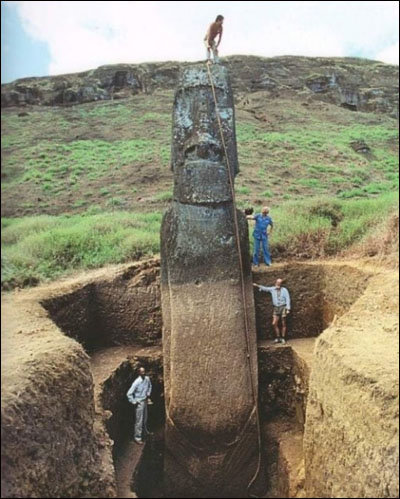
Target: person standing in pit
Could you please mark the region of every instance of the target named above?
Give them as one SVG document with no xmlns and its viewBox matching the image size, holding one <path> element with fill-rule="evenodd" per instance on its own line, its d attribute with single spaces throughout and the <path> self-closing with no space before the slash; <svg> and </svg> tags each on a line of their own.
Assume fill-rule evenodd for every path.
<svg viewBox="0 0 400 499">
<path fill-rule="evenodd" d="M 134 404 L 135 410 L 135 416 L 134 439 L 139 445 L 143 444 L 143 436 L 150 434 L 147 428 L 147 418 L 148 414 L 147 405 L 149 401 L 152 389 L 152 385 L 149 377 L 145 375 L 145 367 L 139 367 L 139 376 L 135 379 L 127 393 L 127 397 L 130 403 Z"/>
<path fill-rule="evenodd" d="M 274 343 L 286 344 L 286 334 L 287 330 L 286 323 L 286 316 L 290 313 L 291 307 L 290 295 L 286 287 L 282 287 L 283 279 L 277 279 L 274 286 L 270 287 L 258 285 L 253 282 L 253 286 L 257 287 L 261 291 L 269 292 L 272 296 L 273 308 L 273 316 L 272 325 L 274 329 L 275 335 Z M 281 319 L 282 327 L 282 333 L 279 328 L 279 319 Z"/>
</svg>

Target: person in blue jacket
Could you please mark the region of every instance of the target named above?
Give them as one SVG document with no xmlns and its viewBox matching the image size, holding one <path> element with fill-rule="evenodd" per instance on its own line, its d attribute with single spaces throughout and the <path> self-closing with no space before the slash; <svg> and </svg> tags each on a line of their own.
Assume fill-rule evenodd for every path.
<svg viewBox="0 0 400 499">
<path fill-rule="evenodd" d="M 271 233 L 273 228 L 273 222 L 271 218 L 268 214 L 270 209 L 266 206 L 262 208 L 262 212 L 258 214 L 252 215 L 247 215 L 246 219 L 255 221 L 255 225 L 253 233 L 254 241 L 254 246 L 253 263 L 255 266 L 259 266 L 259 256 L 260 246 L 262 246 L 264 262 L 267 266 L 271 266 L 271 257 L 269 252 L 268 237 Z M 268 226 L 270 228 L 268 231 Z"/>
</svg>

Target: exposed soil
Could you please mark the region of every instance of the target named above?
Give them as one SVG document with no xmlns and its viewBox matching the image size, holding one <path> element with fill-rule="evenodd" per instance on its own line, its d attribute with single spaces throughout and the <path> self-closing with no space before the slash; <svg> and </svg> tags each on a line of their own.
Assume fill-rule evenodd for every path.
<svg viewBox="0 0 400 499">
<path fill-rule="evenodd" d="M 92 390 L 92 377 L 88 357 L 79 344 L 59 332 L 53 322 L 48 319 L 44 310 L 36 300 L 30 299 L 30 292 L 21 296 L 16 293 L 3 299 L 2 326 L 2 497 L 115 497 L 115 484 L 112 463 L 109 452 L 110 441 L 103 427 L 96 424 Z"/>
<path fill-rule="evenodd" d="M 99 348 L 117 345 L 129 345 L 134 344 L 149 345 L 161 342 L 161 318 L 159 280 L 159 263 L 155 259 L 143 263 L 125 266 L 126 270 L 116 277 L 94 280 L 81 288 L 53 297 L 45 299 L 41 302 L 48 312 L 53 321 L 68 335 L 79 341 L 89 353 Z"/>
<path fill-rule="evenodd" d="M 317 341 L 310 382 L 304 443 L 307 493 L 312 497 L 397 497 L 399 493 L 398 467 L 399 463 L 399 423 L 398 418 L 399 396 L 399 361 L 398 276 L 396 272 L 376 270 L 363 295 L 354 304 L 349 311 L 332 324 Z"/>
<path fill-rule="evenodd" d="M 144 489 L 143 473 L 149 473 L 156 487 L 160 480 L 154 465 L 159 460 L 162 436 L 159 432 L 144 450 L 132 443 L 133 413 L 125 395 L 139 364 L 144 364 L 153 379 L 154 399 L 149 422 L 151 429 L 162 428 L 164 419 L 161 346 L 157 329 L 159 322 L 157 303 L 157 263 L 144 263 L 103 269 L 39 288 L 3 294 L 2 378 L 3 480 L 3 497 L 33 497 L 40 492 L 43 496 L 82 497 L 134 497 L 132 490 L 140 491 L 140 497 L 159 497 Z M 385 383 L 391 380 L 393 348 L 382 348 L 387 339 L 362 334 L 374 326 L 378 332 L 387 329 L 388 338 L 396 338 L 393 328 L 397 297 L 393 290 L 395 276 L 393 271 L 372 266 L 366 261 L 339 261 L 302 265 L 277 265 L 254 274 L 255 283 L 272 284 L 278 275 L 286 278 L 294 303 L 288 346 L 274 346 L 263 338 L 259 344 L 260 412 L 266 424 L 264 428 L 265 447 L 269 460 L 269 491 L 266 497 L 304 497 L 304 472 L 301 449 L 307 395 L 315 338 L 327 325 L 339 335 L 358 335 L 363 338 L 360 352 L 356 343 L 351 342 L 352 355 L 366 360 L 358 366 L 358 372 L 370 372 L 373 366 L 385 366 Z M 265 336 L 261 321 L 268 318 L 268 295 L 263 293 L 263 303 L 256 305 L 259 330 Z M 153 304 L 150 312 L 153 322 L 141 322 L 142 312 L 134 297 L 145 307 L 149 306 L 149 295 Z M 98 309 L 105 316 L 109 309 L 114 320 L 108 323 L 109 331 L 96 317 Z M 79 340 L 91 354 L 90 360 L 77 342 L 61 333 L 49 316 L 70 335 Z M 306 324 L 306 316 L 315 317 L 312 330 L 302 331 L 298 324 Z M 311 302 L 319 305 L 319 317 L 309 306 Z M 55 468 L 59 474 L 57 480 L 48 480 Z M 130 315 L 127 321 L 118 322 L 125 313 Z M 108 297 L 98 306 L 101 293 Z M 43 435 L 52 436 L 47 444 Z M 122 293 L 125 301 L 118 307 Z M 53 447 L 58 441 L 62 451 Z M 31 425 L 32 418 L 41 424 Z M 368 298 L 361 295 L 367 289 Z"/>
<path fill-rule="evenodd" d="M 132 406 L 128 403 L 125 395 L 128 388 L 134 379 L 136 370 L 139 364 L 146 366 L 147 371 L 150 375 L 153 383 L 153 390 L 152 397 L 154 404 L 149 407 L 149 426 L 153 429 L 162 427 L 164 415 L 163 402 L 163 396 L 161 348 L 157 346 L 141 348 L 136 346 L 111 347 L 96 351 L 91 357 L 91 368 L 93 375 L 96 409 L 99 415 L 106 414 L 105 424 L 109 434 L 113 439 L 113 457 L 118 497 L 137 497 L 132 488 L 132 477 L 136 474 L 143 457 L 143 447 L 136 444 L 133 440 L 134 410 Z"/>
<path fill-rule="evenodd" d="M 259 407 L 261 417 L 265 420 L 273 420 L 277 418 L 290 419 L 297 422 L 300 427 L 304 426 L 308 388 L 308 381 L 312 363 L 315 338 L 292 339 L 285 345 L 274 345 L 266 341 L 259 341 L 258 346 L 259 392 Z"/>
<path fill-rule="evenodd" d="M 262 267 L 253 272 L 253 279 L 255 283 L 267 286 L 273 286 L 278 278 L 284 279 L 283 285 L 287 288 L 291 296 L 292 307 L 291 314 L 287 317 L 288 333 L 290 338 L 318 336 L 331 322 L 335 316 L 339 316 L 346 312 L 354 302 L 364 291 L 368 283 L 369 273 L 349 265 L 333 265 L 320 264 L 306 264 L 276 264 L 270 268 Z M 255 298 L 257 329 L 258 339 L 266 339 L 275 337 L 271 325 L 272 311 L 272 303 L 269 293 L 262 292 L 255 290 Z"/>
</svg>

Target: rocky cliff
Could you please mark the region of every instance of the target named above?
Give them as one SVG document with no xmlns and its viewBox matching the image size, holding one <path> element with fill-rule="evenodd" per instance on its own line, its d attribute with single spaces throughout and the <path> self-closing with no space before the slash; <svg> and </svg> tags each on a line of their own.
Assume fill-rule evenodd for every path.
<svg viewBox="0 0 400 499">
<path fill-rule="evenodd" d="M 288 93 L 299 93 L 303 96 L 308 95 L 314 99 L 332 103 L 357 111 L 388 113 L 393 116 L 398 116 L 398 66 L 357 58 L 316 58 L 287 56 L 270 58 L 250 56 L 231 56 L 222 59 L 232 77 L 232 85 L 236 94 L 264 90 L 269 91 L 271 98 L 278 97 Z M 17 80 L 13 83 L 2 85 L 1 98 L 2 107 L 32 105 L 69 105 L 101 100 L 120 99 L 138 93 L 150 93 L 160 88 L 175 88 L 180 68 L 190 67 L 193 63 L 161 62 L 157 63 L 107 65 L 86 72 L 48 77 L 26 78 Z"/>
</svg>

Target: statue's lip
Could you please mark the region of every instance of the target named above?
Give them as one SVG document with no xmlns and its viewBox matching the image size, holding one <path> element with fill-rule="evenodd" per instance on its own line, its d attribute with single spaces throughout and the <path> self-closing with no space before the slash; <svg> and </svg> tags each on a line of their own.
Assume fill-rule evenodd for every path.
<svg viewBox="0 0 400 499">
<path fill-rule="evenodd" d="M 188 141 L 185 145 L 185 150 L 193 148 L 207 148 L 222 149 L 222 147 L 219 142 L 214 139 L 210 140 L 209 141 L 207 136 L 205 137 L 198 137 L 194 140 Z"/>
<path fill-rule="evenodd" d="M 194 159 L 186 160 L 183 166 L 188 166 L 193 164 L 202 163 L 206 163 L 218 166 L 218 165 L 223 166 L 224 166 L 224 163 L 220 161 L 217 161 L 205 158 L 196 158 L 198 159 Z"/>
</svg>

